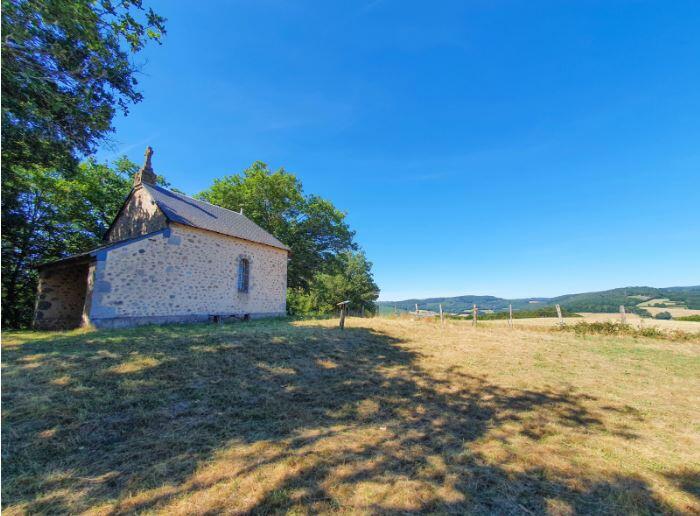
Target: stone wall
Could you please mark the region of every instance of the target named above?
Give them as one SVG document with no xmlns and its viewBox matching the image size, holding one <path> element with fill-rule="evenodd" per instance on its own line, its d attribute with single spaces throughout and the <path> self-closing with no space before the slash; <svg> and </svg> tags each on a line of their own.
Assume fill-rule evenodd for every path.
<svg viewBox="0 0 700 516">
<path fill-rule="evenodd" d="M 147 191 L 141 187 L 137 187 L 126 204 L 111 228 L 107 235 L 107 241 L 111 243 L 120 241 L 155 232 L 164 228 L 167 226 L 167 221 L 165 216 Z"/>
<path fill-rule="evenodd" d="M 81 325 L 86 294 L 89 265 L 87 262 L 82 264 L 60 265 L 45 268 L 40 272 L 34 326 L 37 329 L 51 330 L 75 328 Z"/>
<path fill-rule="evenodd" d="M 287 252 L 276 248 L 173 223 L 160 234 L 124 243 L 118 247 L 104 251 L 95 264 L 94 288 L 90 302 L 90 321 L 97 326 L 127 325 L 132 318 L 134 323 L 164 320 L 194 320 L 212 315 L 280 315 L 286 312 L 286 288 Z M 249 292 L 238 292 L 237 284 L 238 262 L 242 256 L 250 261 Z"/>
</svg>

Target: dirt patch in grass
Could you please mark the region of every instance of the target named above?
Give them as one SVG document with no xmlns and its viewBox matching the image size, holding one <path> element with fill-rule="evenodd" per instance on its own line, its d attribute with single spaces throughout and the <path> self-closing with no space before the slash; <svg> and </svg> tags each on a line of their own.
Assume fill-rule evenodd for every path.
<svg viewBox="0 0 700 516">
<path fill-rule="evenodd" d="M 112 332 L 30 333 L 3 335 L 3 507 L 6 512 L 98 513 L 333 512 L 370 513 L 418 511 L 496 513 L 680 513 L 698 511 L 699 431 L 700 354 L 696 344 L 617 335 L 591 336 L 495 327 L 475 328 L 458 322 L 441 325 L 402 319 L 349 319 L 344 333 L 334 327 L 335 321 L 258 321 L 245 324 L 154 327 Z"/>
</svg>

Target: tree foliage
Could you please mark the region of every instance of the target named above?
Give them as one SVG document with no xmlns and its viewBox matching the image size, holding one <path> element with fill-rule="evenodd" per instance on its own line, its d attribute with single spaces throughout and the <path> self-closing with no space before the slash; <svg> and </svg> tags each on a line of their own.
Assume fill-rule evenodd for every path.
<svg viewBox="0 0 700 516">
<path fill-rule="evenodd" d="M 266 164 L 258 161 L 240 174 L 217 179 L 211 187 L 199 195 L 202 200 L 236 211 L 243 209 L 246 216 L 271 233 L 291 248 L 291 255 L 288 268 L 289 302 L 290 310 L 296 313 L 316 313 L 333 311 L 336 302 L 346 299 L 352 299 L 356 308 L 362 306 L 371 307 L 378 294 L 378 289 L 371 276 L 371 266 L 362 253 L 357 253 L 358 247 L 354 240 L 354 234 L 345 220 L 345 214 L 339 210 L 329 201 L 318 196 L 305 194 L 301 182 L 293 175 L 282 169 L 272 172 Z"/>
<path fill-rule="evenodd" d="M 363 252 L 346 251 L 339 256 L 340 268 L 334 273 L 319 273 L 315 274 L 308 289 L 296 288 L 290 289 L 288 296 L 288 310 L 294 314 L 324 314 L 333 313 L 337 308 L 337 302 L 349 300 L 351 309 L 356 310 L 363 309 L 370 313 L 374 313 L 377 305 L 375 303 L 380 290 L 372 278 L 371 265 Z"/>
<path fill-rule="evenodd" d="M 266 164 L 258 161 L 238 175 L 229 176 L 216 180 L 210 188 L 199 195 L 203 200 L 236 211 L 243 209 L 245 215 L 291 248 L 291 257 L 288 274 L 290 287 L 308 288 L 317 272 L 333 272 L 341 263 L 337 260 L 341 252 L 358 248 L 353 241 L 354 234 L 345 221 L 345 214 L 334 207 L 332 203 L 317 196 L 304 194 L 301 182 L 293 175 L 282 169 L 272 172 Z"/>
<path fill-rule="evenodd" d="M 558 318 L 558 313 L 555 307 L 542 307 L 531 310 L 520 310 L 514 311 L 512 315 L 514 319 L 539 318 Z M 479 320 L 507 320 L 510 316 L 509 312 L 495 312 L 493 313 L 478 313 L 477 316 Z M 578 314 L 570 311 L 563 307 L 560 308 L 563 317 L 582 317 Z"/>
<path fill-rule="evenodd" d="M 127 114 L 129 104 L 139 102 L 143 96 L 137 91 L 136 66 L 129 56 L 141 50 L 149 40 L 159 41 L 165 32 L 164 19 L 150 9 L 146 10 L 140 0 L 2 0 L 2 150 L 3 174 L 14 173 L 16 168 L 51 168 L 63 172 L 74 169 L 79 154 L 86 155 L 94 151 L 96 145 L 112 128 L 112 120 L 117 109 Z"/>
</svg>

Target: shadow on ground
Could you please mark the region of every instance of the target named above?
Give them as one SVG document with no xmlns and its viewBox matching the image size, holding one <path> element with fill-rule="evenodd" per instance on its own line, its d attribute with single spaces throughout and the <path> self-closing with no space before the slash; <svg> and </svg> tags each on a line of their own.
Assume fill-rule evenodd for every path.
<svg viewBox="0 0 700 516">
<path fill-rule="evenodd" d="M 487 378 L 467 375 L 456 369 L 428 373 L 418 365 L 420 356 L 389 335 L 357 327 L 343 332 L 325 327 L 294 326 L 285 321 L 218 327 L 202 325 L 161 327 L 37 339 L 20 345 L 5 345 L 3 353 L 3 507 L 38 512 L 71 513 L 102 505 L 112 513 L 157 510 L 223 485 L 226 493 L 199 499 L 203 510 L 269 513 L 300 507 L 310 511 L 361 510 L 383 513 L 413 511 L 512 513 L 572 512 L 577 513 L 671 512 L 639 478 L 616 476 L 596 479 L 584 471 L 573 473 L 530 466 L 512 467 L 507 456 L 497 461 L 471 449 L 486 436 L 506 443 L 513 431 L 535 441 L 546 439 L 554 425 L 571 433 L 613 432 L 601 422 L 601 413 L 585 409 L 591 398 L 571 390 L 539 392 L 504 388 L 490 383 Z M 259 490 L 246 501 L 242 497 L 249 484 Z M 602 412 L 624 412 L 629 408 L 604 406 Z M 206 464 L 220 465 L 208 472 Z"/>
</svg>

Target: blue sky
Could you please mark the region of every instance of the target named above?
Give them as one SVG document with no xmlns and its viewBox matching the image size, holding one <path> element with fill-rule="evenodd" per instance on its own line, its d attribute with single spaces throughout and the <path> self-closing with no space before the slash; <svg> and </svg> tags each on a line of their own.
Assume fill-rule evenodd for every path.
<svg viewBox="0 0 700 516">
<path fill-rule="evenodd" d="M 292 1 L 190 2 L 146 2 L 168 19 L 168 34 L 161 46 L 152 45 L 136 60 L 143 65 L 139 83 L 146 99 L 118 120 L 112 143 L 101 148 L 97 158 L 108 161 L 123 153 L 140 163 L 146 144 L 155 147 L 154 168 L 175 186 L 191 194 L 204 190 L 217 177 L 237 173 L 257 159 L 297 174 L 307 191 L 327 197 L 345 212 L 373 266 L 384 300 L 442 295 L 487 294 L 508 297 L 546 296 L 632 285 L 662 286 L 700 284 L 700 3 L 695 1 L 469 2 L 414 2 L 382 0 L 359 2 L 296 2 Z"/>
</svg>

